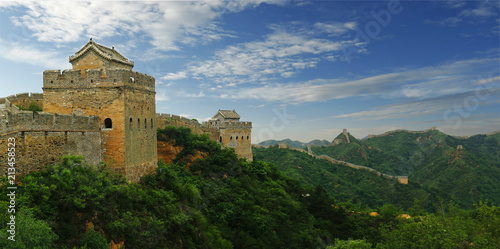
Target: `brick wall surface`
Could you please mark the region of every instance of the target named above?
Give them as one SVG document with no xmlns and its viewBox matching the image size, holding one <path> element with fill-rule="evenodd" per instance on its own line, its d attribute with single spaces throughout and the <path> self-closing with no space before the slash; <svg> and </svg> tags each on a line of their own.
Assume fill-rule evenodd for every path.
<svg viewBox="0 0 500 249">
<path fill-rule="evenodd" d="M 33 171 L 39 170 L 45 165 L 58 163 L 60 157 L 64 155 L 81 155 L 85 157 L 85 162 L 89 164 L 96 165 L 101 161 L 100 147 L 100 136 L 99 131 L 17 131 L 7 134 L 0 135 L 0 171 L 2 175 L 7 174 L 8 160 L 7 149 L 13 146 L 8 146 L 9 138 L 15 138 L 15 166 L 17 173 L 23 175 Z"/>
<path fill-rule="evenodd" d="M 154 77 L 125 69 L 85 69 L 85 74 L 80 70 L 49 70 L 44 72 L 44 111 L 56 113 L 72 113 L 76 110 L 80 111 L 87 115 L 97 115 L 100 119 L 99 126 L 101 130 L 102 156 L 108 165 L 117 172 L 133 178 L 137 178 L 133 172 L 142 172 L 135 169 L 141 165 L 157 165 L 156 138 L 155 131 L 156 127 L 155 118 L 155 106 Z M 107 129 L 105 125 L 106 119 L 110 119 L 112 127 Z"/>
</svg>

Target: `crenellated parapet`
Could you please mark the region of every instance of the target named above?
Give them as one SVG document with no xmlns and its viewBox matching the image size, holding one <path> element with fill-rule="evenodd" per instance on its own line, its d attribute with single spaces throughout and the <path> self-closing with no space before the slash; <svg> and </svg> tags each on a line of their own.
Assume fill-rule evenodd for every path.
<svg viewBox="0 0 500 249">
<path fill-rule="evenodd" d="M 247 129 L 251 129 L 252 127 L 252 122 L 242 121 L 238 122 L 222 122 L 219 127 L 222 128 L 230 129 L 232 128 Z"/>
<path fill-rule="evenodd" d="M 242 129 L 251 129 L 252 127 L 252 122 L 246 121 L 236 121 L 238 122 L 230 121 L 209 121 L 207 122 L 203 122 L 203 125 L 210 128 L 221 129 L 231 129 L 235 128 Z"/>
<path fill-rule="evenodd" d="M 206 134 L 210 139 L 220 143 L 224 147 L 230 147 L 235 149 L 235 153 L 240 157 L 245 158 L 250 161 L 253 160 L 253 156 L 251 152 L 251 134 L 252 122 L 244 122 L 232 120 L 228 121 L 222 121 L 218 119 L 212 119 L 201 124 L 196 121 L 180 116 L 169 114 L 157 114 L 156 116 L 157 128 L 164 128 L 165 126 L 186 127 L 190 128 L 193 133 L 198 134 Z"/>
<path fill-rule="evenodd" d="M 157 113 L 156 116 L 157 120 L 160 120 L 164 122 L 175 121 L 179 121 L 186 124 L 196 126 L 200 128 L 206 128 L 196 121 L 185 117 L 171 114 L 161 113 L 162 114 Z M 159 126 L 157 127 L 162 127 L 160 126 Z"/>
<path fill-rule="evenodd" d="M 6 150 L 9 140 L 16 139 L 16 155 L 19 149 L 20 170 L 26 172 L 37 170 L 44 165 L 55 163 L 61 155 L 73 154 L 84 156 L 89 164 L 99 164 L 103 159 L 114 172 L 124 174 L 129 181 L 138 181 L 141 176 L 154 171 L 157 165 L 157 144 L 154 121 L 155 117 L 155 78 L 139 72 L 132 71 L 134 63 L 126 58 L 113 48 L 109 48 L 98 44 L 91 40 L 70 59 L 73 69 L 65 70 L 48 70 L 43 73 L 43 94 L 35 94 L 23 93 L 0 99 L 0 150 Z M 0 153 L 0 171 L 5 172 L 2 168 L 8 158 Z M 32 103 L 42 108 L 43 112 L 38 112 Z M 34 112 L 19 109 L 31 108 Z"/>
<path fill-rule="evenodd" d="M 21 106 L 25 108 L 28 108 L 31 103 L 35 102 L 38 106 L 43 107 L 43 94 L 41 93 L 31 93 L 25 92 L 27 93 L 22 93 L 11 95 L 7 97 L 3 98 L 0 98 L 0 109 L 6 109 L 10 108 L 19 109 L 15 107 L 17 106 Z"/>
<path fill-rule="evenodd" d="M 2 111 L 0 114 L 0 134 L 5 134 L 18 131 L 94 131 L 99 131 L 99 118 L 96 116 L 91 116 L 68 114 L 59 114 L 39 112 L 23 111 L 16 112 L 6 111 Z"/>
<path fill-rule="evenodd" d="M 68 69 L 63 71 L 59 70 L 46 70 L 43 74 L 43 89 L 70 88 L 88 88 L 111 87 L 128 87 L 136 89 L 140 89 L 154 92 L 155 88 L 155 78 L 146 74 L 126 69 L 116 68 L 110 68 L 106 69 L 102 68 L 103 69 L 85 69 L 83 75 L 81 69 Z"/>
</svg>

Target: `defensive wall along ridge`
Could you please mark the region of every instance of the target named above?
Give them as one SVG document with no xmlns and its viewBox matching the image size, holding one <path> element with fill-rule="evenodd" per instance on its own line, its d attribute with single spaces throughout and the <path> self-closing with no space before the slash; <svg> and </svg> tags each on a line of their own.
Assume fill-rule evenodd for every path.
<svg viewBox="0 0 500 249">
<path fill-rule="evenodd" d="M 14 111 L 15 109 L 11 111 L 0 110 L 0 151 L 7 151 L 9 147 L 8 143 L 14 139 L 16 151 L 16 169 L 19 174 L 26 174 L 32 171 L 37 171 L 44 165 L 56 163 L 61 156 L 69 154 L 77 154 L 85 157 L 86 163 L 93 164 L 97 164 L 102 161 L 101 154 L 99 122 L 99 118 L 94 116 L 67 114 L 57 114 L 40 112 L 22 111 Z M 0 172 L 7 172 L 8 159 L 6 153 L 0 153 Z"/>
<path fill-rule="evenodd" d="M 245 158 L 250 161 L 253 160 L 253 156 L 251 152 L 251 134 L 252 122 L 240 121 L 211 121 L 200 123 L 198 121 L 189 119 L 181 116 L 163 113 L 161 114 L 156 114 L 156 122 L 158 128 L 163 128 L 167 126 L 182 127 L 190 128 L 193 133 L 201 135 L 202 134 L 206 134 L 210 139 L 219 143 L 224 147 L 230 147 L 234 149 L 236 154 L 240 157 Z"/>
<path fill-rule="evenodd" d="M 347 166 L 353 168 L 360 170 L 359 169 L 367 170 L 373 172 L 375 172 L 378 176 L 382 176 L 391 179 L 396 179 L 399 183 L 404 184 L 408 184 L 408 176 L 395 176 L 382 173 L 372 168 L 364 166 L 358 165 L 343 161 L 338 160 L 331 157 L 327 155 L 323 155 L 317 156 L 313 154 L 312 153 L 311 147 L 312 146 L 308 145 L 308 151 L 301 149 L 293 147 L 289 147 L 284 144 L 278 144 L 278 148 L 282 149 L 286 149 L 295 150 L 301 152 L 306 153 L 315 158 L 329 161 L 334 164 L 339 164 Z M 271 146 L 257 145 L 252 145 L 253 147 L 260 148 L 268 148 Z"/>
<path fill-rule="evenodd" d="M 252 122 L 247 121 L 231 122 L 227 121 L 223 122 L 219 122 L 216 124 L 211 124 L 204 122 L 200 124 L 199 122 L 185 117 L 172 114 L 161 113 L 156 115 L 158 126 L 160 128 L 164 127 L 167 125 L 172 125 L 174 126 L 182 124 L 183 127 L 190 126 L 203 130 L 207 132 L 212 128 L 252 128 Z"/>
<path fill-rule="evenodd" d="M 124 174 L 129 181 L 136 182 L 143 175 L 154 171 L 158 161 L 156 128 L 163 128 L 167 125 L 189 127 L 196 134 L 208 134 L 209 138 L 220 143 L 224 147 L 232 147 L 239 156 L 252 160 L 251 147 L 251 122 L 239 122 L 240 116 L 233 110 L 218 110 L 220 115 L 211 119 L 212 122 L 201 124 L 193 120 L 170 114 L 157 114 L 155 102 L 155 77 L 132 70 L 134 63 L 126 58 L 115 50 L 96 43 L 92 39 L 69 59 L 73 69 L 59 70 L 47 70 L 43 72 L 43 93 L 23 93 L 0 98 L 0 151 L 7 151 L 10 141 L 16 140 L 16 170 L 23 174 L 39 169 L 43 165 L 55 163 L 62 155 L 73 154 L 84 156 L 89 164 L 97 164 L 103 161 L 115 172 Z M 0 170 L 6 171 L 7 154 L 0 154 Z M 32 103 L 44 110 L 37 112 Z M 20 109 L 30 109 L 35 111 L 24 111 Z"/>
<path fill-rule="evenodd" d="M 176 115 L 163 113 L 157 113 L 156 116 L 157 127 L 161 129 L 162 129 L 169 125 L 171 126 L 180 127 L 186 127 L 191 128 L 192 132 L 196 134 L 203 134 L 210 133 L 211 131 L 208 127 L 204 126 L 198 122 L 194 120 L 184 117 Z"/>
<path fill-rule="evenodd" d="M 43 105 L 43 93 L 30 93 L 26 92 L 28 93 L 21 93 L 13 95 L 11 95 L 7 97 L 0 98 L 0 110 L 4 110 L 8 108 L 13 108 L 17 110 L 19 110 L 20 109 L 16 106 L 20 106 L 24 108 L 28 108 L 31 103 L 34 102 L 39 106 L 42 107 Z"/>
<path fill-rule="evenodd" d="M 436 126 L 431 128 L 423 131 L 412 131 L 403 129 L 399 129 L 391 131 L 386 132 L 382 134 L 376 135 L 368 135 L 367 139 L 370 139 L 378 137 L 383 137 L 389 135 L 393 133 L 401 132 L 405 132 L 413 134 L 417 134 L 428 133 L 426 132 L 437 130 Z"/>
</svg>

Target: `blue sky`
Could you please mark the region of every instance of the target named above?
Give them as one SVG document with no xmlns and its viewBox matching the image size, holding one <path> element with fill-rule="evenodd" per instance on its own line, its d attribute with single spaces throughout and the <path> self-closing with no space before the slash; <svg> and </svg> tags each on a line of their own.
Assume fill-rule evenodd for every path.
<svg viewBox="0 0 500 249">
<path fill-rule="evenodd" d="M 500 5 L 498 1 L 322 1 L 248 0 L 244 1 L 162 1 L 144 2 L 104 1 L 94 2 L 76 1 L 0 2 L 0 97 L 25 92 L 42 92 L 42 71 L 49 69 L 63 69 L 72 68 L 67 59 L 89 41 L 90 36 L 98 43 L 116 49 L 135 63 L 134 70 L 156 77 L 157 112 L 177 114 L 203 121 L 214 115 L 218 109 L 236 109 L 244 121 L 253 121 L 253 143 L 269 139 L 291 138 L 307 142 L 313 139 L 332 140 L 345 128 L 359 138 L 396 129 L 423 130 L 434 127 L 450 135 L 467 135 L 500 131 Z"/>
</svg>

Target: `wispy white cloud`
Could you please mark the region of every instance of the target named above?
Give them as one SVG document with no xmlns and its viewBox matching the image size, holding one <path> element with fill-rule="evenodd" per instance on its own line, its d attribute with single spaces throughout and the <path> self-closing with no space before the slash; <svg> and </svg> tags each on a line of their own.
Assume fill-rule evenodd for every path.
<svg viewBox="0 0 500 249">
<path fill-rule="evenodd" d="M 449 8 L 460 8 L 466 5 L 466 1 L 458 0 L 452 0 L 450 1 L 444 1 L 445 6 L 447 6 Z"/>
<path fill-rule="evenodd" d="M 219 89 L 222 98 L 237 99 L 258 99 L 266 101 L 275 101 L 297 104 L 309 102 L 320 102 L 335 99 L 341 99 L 356 96 L 362 96 L 375 95 L 387 98 L 415 98 L 419 99 L 434 98 L 441 96 L 461 93 L 469 91 L 475 87 L 475 83 L 483 78 L 496 79 L 497 75 L 490 77 L 492 73 L 498 74 L 498 60 L 485 58 L 457 61 L 439 66 L 408 70 L 401 70 L 397 72 L 383 74 L 357 79 L 319 79 L 296 83 L 267 85 L 254 87 L 241 87 L 237 89 Z"/>
<path fill-rule="evenodd" d="M 482 88 L 475 91 L 464 93 L 417 101 L 381 106 L 364 111 L 338 115 L 337 115 L 332 118 L 354 118 L 358 120 L 378 120 L 404 118 L 412 118 L 435 114 L 439 114 L 443 115 L 447 111 L 458 116 L 462 115 L 465 117 L 469 117 L 480 106 L 496 105 L 499 103 L 495 100 L 500 97 L 500 84 L 491 88 Z"/>
<path fill-rule="evenodd" d="M 332 36 L 338 36 L 343 34 L 355 28 L 357 24 L 354 22 L 318 22 L 313 25 L 314 28 L 318 31 L 326 33 Z"/>
<path fill-rule="evenodd" d="M 444 3 L 447 8 L 462 9 L 458 14 L 454 16 L 451 16 L 443 20 L 438 21 L 434 20 L 427 20 L 426 23 L 431 24 L 437 24 L 443 26 L 456 26 L 460 23 L 465 22 L 477 23 L 477 22 L 491 17 L 498 18 L 499 5 L 497 1 L 493 1 L 491 2 L 487 1 L 481 2 L 477 2 L 475 7 L 471 8 L 463 8 L 467 5 L 465 1 L 448 1 Z"/>
<path fill-rule="evenodd" d="M 187 78 L 187 74 L 188 73 L 180 71 L 182 72 L 174 73 L 170 73 L 162 77 L 162 79 L 167 80 L 176 80 L 183 79 Z"/>
<path fill-rule="evenodd" d="M 225 36 L 232 35 L 220 28 L 217 23 L 221 15 L 228 12 L 237 12 L 249 7 L 254 7 L 264 2 L 282 5 L 283 1 L 276 1 L 255 0 L 251 1 L 159 1 L 155 2 L 101 1 L 21 1 L 14 3 L 0 3 L 0 8 L 7 8 L 23 6 L 24 15 L 12 17 L 12 21 L 18 26 L 27 27 L 39 41 L 62 43 L 79 41 L 83 37 L 105 38 L 119 36 L 134 37 L 139 40 L 140 35 L 145 35 L 156 50 L 166 51 L 171 50 L 178 50 L 180 45 L 185 44 L 191 45 L 201 42 L 207 42 L 220 39 Z"/>
<path fill-rule="evenodd" d="M 161 90 L 157 92 L 155 98 L 156 102 L 161 101 L 168 101 L 171 99 L 167 96 L 166 91 L 162 90 Z"/>
<path fill-rule="evenodd" d="M 345 23 L 314 23 L 311 30 L 302 27 L 292 31 L 282 26 L 270 25 L 273 32 L 262 40 L 243 43 L 231 46 L 219 51 L 210 59 L 197 62 L 184 71 L 167 74 L 165 78 L 175 78 L 180 75 L 203 79 L 227 86 L 236 86 L 242 83 L 250 82 L 255 83 L 266 82 L 275 78 L 288 78 L 303 70 L 316 67 L 321 60 L 335 61 L 345 44 L 353 44 L 353 40 L 330 39 L 320 38 L 324 35 L 340 35 L 353 28 L 356 23 L 349 22 Z"/>
<path fill-rule="evenodd" d="M 198 94 L 193 93 L 179 92 L 178 91 L 178 96 L 190 98 L 198 98 L 205 97 L 205 94 L 204 93 L 200 91 Z"/>
<path fill-rule="evenodd" d="M 0 38 L 0 57 L 12 61 L 22 63 L 27 63 L 36 66 L 41 66 L 47 68 L 66 68 L 69 64 L 59 52 L 55 50 L 49 50 L 41 48 L 26 44 L 22 42 L 17 42 L 7 41 Z"/>
<path fill-rule="evenodd" d="M 419 116 L 434 114 L 438 112 L 442 112 L 444 109 L 449 108 L 453 106 L 454 101 L 450 99 L 433 99 L 429 100 L 421 101 L 416 102 L 383 106 L 374 108 L 370 110 L 345 114 L 337 115 L 332 118 L 354 118 L 358 120 L 373 120 L 394 119 L 398 118 L 421 117 Z"/>
<path fill-rule="evenodd" d="M 489 77 L 486 77 L 478 79 L 474 84 L 476 85 L 480 85 L 494 83 L 499 83 L 500 81 L 500 76 L 493 76 Z"/>
</svg>

